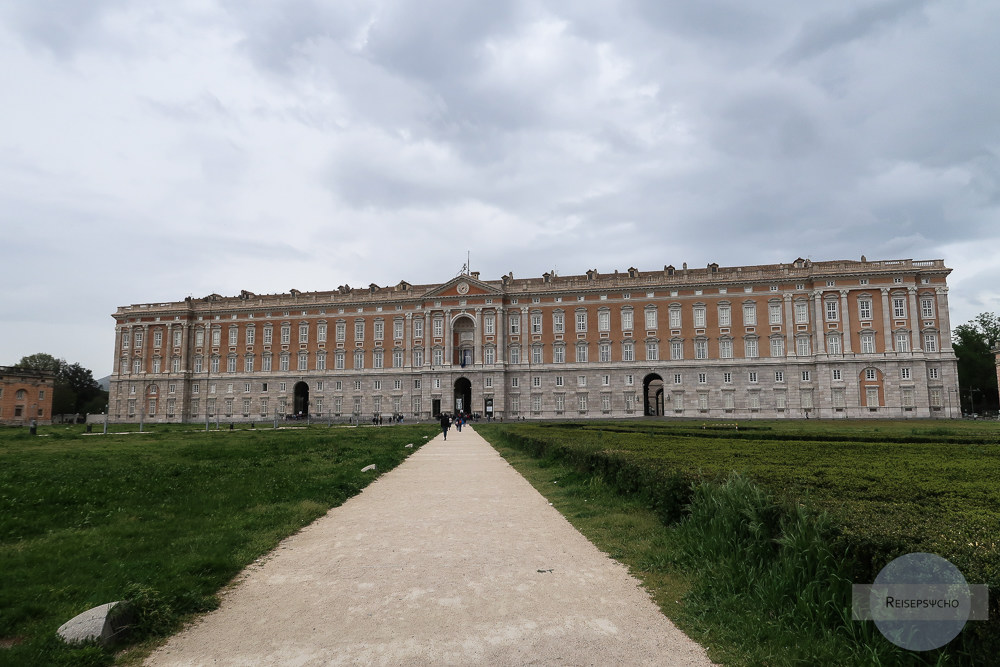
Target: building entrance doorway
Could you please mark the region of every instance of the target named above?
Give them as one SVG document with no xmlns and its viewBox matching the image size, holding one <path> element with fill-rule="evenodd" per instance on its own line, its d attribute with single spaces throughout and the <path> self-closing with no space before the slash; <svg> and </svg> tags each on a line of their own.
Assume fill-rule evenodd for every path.
<svg viewBox="0 0 1000 667">
<path fill-rule="evenodd" d="M 442 412 L 441 409 L 441 399 L 437 398 L 432 399 L 432 416 L 436 418 L 440 416 Z"/>
<path fill-rule="evenodd" d="M 455 380 L 454 391 L 454 413 L 460 413 L 471 412 L 472 403 L 471 392 L 471 381 L 463 377 Z"/>
<path fill-rule="evenodd" d="M 648 375 L 643 379 L 644 411 L 644 416 L 662 416 L 665 414 L 664 407 L 664 384 L 662 378 L 657 374 L 653 373 Z"/>
<path fill-rule="evenodd" d="M 309 389 L 307 383 L 300 381 L 295 384 L 293 388 L 293 414 L 296 416 L 300 415 L 307 416 L 309 413 Z"/>
</svg>

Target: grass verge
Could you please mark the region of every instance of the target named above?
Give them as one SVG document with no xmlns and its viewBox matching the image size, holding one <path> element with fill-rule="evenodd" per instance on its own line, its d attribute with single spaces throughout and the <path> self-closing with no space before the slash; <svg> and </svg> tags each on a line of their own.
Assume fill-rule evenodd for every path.
<svg viewBox="0 0 1000 667">
<path fill-rule="evenodd" d="M 128 598 L 138 603 L 142 628 L 132 641 L 153 640 L 175 631 L 187 617 L 217 607 L 217 592 L 246 566 L 276 546 L 278 542 L 358 492 L 375 477 L 360 468 L 375 463 L 381 473 L 391 469 L 436 433 L 435 427 L 414 425 L 379 428 L 308 429 L 209 432 L 160 427 L 146 435 L 83 436 L 79 429 L 41 428 L 42 437 L 28 438 L 21 429 L 0 432 L 0 665 L 112 664 L 116 654 L 95 646 L 67 647 L 54 636 L 58 626 L 80 612 L 106 602 Z"/>
</svg>

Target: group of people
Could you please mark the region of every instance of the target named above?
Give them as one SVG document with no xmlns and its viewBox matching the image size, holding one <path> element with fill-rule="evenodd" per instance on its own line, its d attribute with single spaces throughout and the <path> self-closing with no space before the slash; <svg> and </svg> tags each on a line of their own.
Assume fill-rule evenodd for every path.
<svg viewBox="0 0 1000 667">
<path fill-rule="evenodd" d="M 372 424 L 376 426 L 380 426 L 386 423 L 402 424 L 403 420 L 403 415 L 400 413 L 394 414 L 390 417 L 385 417 L 378 413 L 374 413 L 372 419 Z"/>
<path fill-rule="evenodd" d="M 447 440 L 447 435 L 451 425 L 455 425 L 457 431 L 461 432 L 462 427 L 468 420 L 468 416 L 460 412 L 453 417 L 445 413 L 441 413 L 440 418 L 440 423 L 444 439 Z"/>
</svg>

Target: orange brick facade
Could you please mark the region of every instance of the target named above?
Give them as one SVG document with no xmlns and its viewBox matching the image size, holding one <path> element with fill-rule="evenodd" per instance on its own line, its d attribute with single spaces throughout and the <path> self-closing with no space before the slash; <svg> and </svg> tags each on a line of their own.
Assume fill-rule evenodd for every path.
<svg viewBox="0 0 1000 667">
<path fill-rule="evenodd" d="M 116 312 L 115 364 L 111 384 L 111 418 L 126 421 L 143 418 L 156 421 L 258 420 L 301 413 L 322 419 L 367 418 L 376 414 L 425 419 L 440 411 L 465 411 L 508 418 L 577 418 L 657 415 L 691 417 L 947 417 L 957 414 L 957 372 L 948 316 L 946 268 L 941 260 L 844 261 L 816 262 L 800 259 L 787 264 L 627 271 L 519 279 L 510 275 L 484 282 L 475 271 L 441 284 L 350 287 L 324 292 L 204 297 L 177 302 L 124 306 Z"/>
<path fill-rule="evenodd" d="M 54 375 L 47 373 L 26 372 L 7 367 L 0 367 L 0 423 L 26 425 L 33 419 L 40 424 L 51 424 L 54 384 Z"/>
</svg>

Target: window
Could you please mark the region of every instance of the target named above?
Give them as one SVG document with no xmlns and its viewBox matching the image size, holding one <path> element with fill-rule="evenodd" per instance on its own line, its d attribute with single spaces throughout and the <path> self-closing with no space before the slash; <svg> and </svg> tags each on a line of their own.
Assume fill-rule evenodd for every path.
<svg viewBox="0 0 1000 667">
<path fill-rule="evenodd" d="M 603 309 L 598 312 L 598 329 L 602 332 L 606 332 L 610 331 L 610 311 L 606 309 Z"/>
<path fill-rule="evenodd" d="M 531 363 L 538 365 L 542 363 L 543 355 L 543 349 L 541 345 L 537 345 L 532 347 L 531 352 Z"/>
<path fill-rule="evenodd" d="M 758 373 L 755 371 L 749 371 L 748 374 L 748 382 L 751 383 L 756 384 L 758 381 Z"/>
<path fill-rule="evenodd" d="M 364 353 L 361 349 L 354 352 L 354 363 L 353 367 L 356 369 L 364 369 Z"/>
<path fill-rule="evenodd" d="M 696 305 L 693 309 L 694 326 L 698 328 L 704 328 L 706 325 L 706 307 L 703 305 Z"/>
<path fill-rule="evenodd" d="M 840 369 L 835 369 L 833 370 L 832 371 L 832 379 L 835 380 L 842 380 L 842 373 Z"/>
<path fill-rule="evenodd" d="M 774 337 L 769 340 L 770 348 L 770 357 L 777 358 L 785 356 L 785 340 L 781 337 Z"/>
<path fill-rule="evenodd" d="M 249 373 L 253 372 L 254 368 L 254 356 L 249 354 L 244 357 L 244 372 Z"/>
<path fill-rule="evenodd" d="M 443 349 L 439 348 L 435 348 L 432 353 L 432 365 L 439 366 L 443 364 Z"/>
<path fill-rule="evenodd" d="M 532 411 L 537 413 L 541 411 L 542 407 L 542 399 L 541 395 L 532 395 Z"/>
<path fill-rule="evenodd" d="M 865 391 L 866 395 L 866 405 L 870 408 L 877 408 L 879 405 L 879 392 L 877 387 L 866 387 Z"/>
<path fill-rule="evenodd" d="M 297 370 L 308 370 L 308 353 L 304 352 L 300 352 L 298 355 Z"/>
<path fill-rule="evenodd" d="M 565 406 L 565 398 L 563 394 L 559 394 L 555 396 L 555 409 L 557 413 L 563 413 Z"/>
<path fill-rule="evenodd" d="M 838 334 L 830 334 L 827 339 L 827 353 L 833 355 L 842 355 L 842 343 L 841 345 L 842 337 Z"/>
<path fill-rule="evenodd" d="M 588 410 L 587 395 L 585 394 L 579 394 L 578 397 L 578 406 L 580 412 L 585 412 Z"/>
<path fill-rule="evenodd" d="M 624 377 L 624 384 L 627 386 L 633 386 L 634 384 L 634 376 L 631 374 L 626 374 Z"/>
<path fill-rule="evenodd" d="M 924 347 L 924 351 L 929 352 L 934 352 L 938 351 L 938 341 L 936 333 L 926 333 L 923 335 Z"/>
<path fill-rule="evenodd" d="M 491 313 L 484 315 L 484 333 L 487 335 L 495 335 L 495 322 L 496 324 L 495 316 Z"/>
<path fill-rule="evenodd" d="M 811 410 L 813 407 L 813 394 L 812 390 L 801 390 L 800 397 L 801 405 L 804 410 Z"/>
<path fill-rule="evenodd" d="M 833 388 L 832 393 L 832 401 L 834 409 L 841 409 L 845 407 L 845 394 L 844 390 L 841 386 L 840 388 Z"/>
<path fill-rule="evenodd" d="M 832 299 L 830 299 L 825 302 L 826 321 L 839 321 L 839 302 Z"/>
<path fill-rule="evenodd" d="M 588 362 L 588 346 L 585 344 L 578 344 L 576 348 L 575 362 L 582 363 Z"/>
<path fill-rule="evenodd" d="M 289 324 L 282 324 L 280 330 L 281 344 L 290 344 L 290 333 L 291 329 Z"/>
<path fill-rule="evenodd" d="M 708 411 L 708 393 L 703 391 L 698 393 L 698 409 L 702 411 Z"/>
<path fill-rule="evenodd" d="M 895 348 L 897 352 L 909 352 L 909 333 L 900 331 L 895 333 Z"/>
<path fill-rule="evenodd" d="M 599 347 L 599 356 L 600 362 L 605 363 L 611 362 L 611 343 L 602 343 Z"/>
<path fill-rule="evenodd" d="M 393 321 L 393 336 L 395 340 L 399 340 L 403 338 L 404 324 L 403 320 L 398 319 Z"/>
<path fill-rule="evenodd" d="M 865 379 L 868 381 L 876 381 L 878 378 L 876 369 L 872 368 L 866 368 L 865 371 Z"/>
<path fill-rule="evenodd" d="M 782 322 L 782 308 L 780 303 L 769 303 L 768 308 L 769 324 L 774 325 L 780 325 Z"/>
<path fill-rule="evenodd" d="M 682 374 L 678 373 L 675 373 L 673 377 L 673 381 L 675 385 L 683 384 L 682 383 Z"/>
<path fill-rule="evenodd" d="M 633 327 L 633 312 L 631 308 L 627 308 L 622 310 L 621 314 L 622 330 L 625 331 L 632 331 Z"/>
<path fill-rule="evenodd" d="M 384 320 L 375 320 L 373 324 L 373 334 L 375 340 L 384 340 Z"/>
<path fill-rule="evenodd" d="M 906 299 L 902 296 L 892 296 L 892 309 L 894 318 L 902 319 L 906 317 Z"/>
<path fill-rule="evenodd" d="M 809 322 L 808 306 L 808 302 L 800 299 L 796 301 L 794 305 L 795 321 L 798 324 L 805 324 Z"/>
<path fill-rule="evenodd" d="M 908 367 L 900 367 L 900 379 L 907 380 L 911 379 L 911 369 Z"/>
<path fill-rule="evenodd" d="M 154 358 L 152 372 L 155 373 L 161 373 L 161 359 L 157 358 Z"/>
<path fill-rule="evenodd" d="M 128 348 L 130 344 L 130 336 L 129 332 L 123 332 L 121 336 L 121 347 L 124 349 Z M 200 330 L 199 333 L 203 333 Z M 202 343 L 198 343 L 199 345 Z"/>
<path fill-rule="evenodd" d="M 520 364 L 520 348 L 515 346 L 509 348 L 509 363 L 514 364 Z"/>
<path fill-rule="evenodd" d="M 776 410 L 782 411 L 786 409 L 787 405 L 787 399 L 786 394 L 784 390 L 780 391 L 775 391 L 775 406 Z"/>
<path fill-rule="evenodd" d="M 154 343 L 154 347 L 158 348 L 162 346 L 162 331 L 154 331 L 153 337 Z M 234 340 L 231 344 L 235 344 Z M 231 336 L 232 339 L 232 333 Z"/>
<path fill-rule="evenodd" d="M 658 343 L 655 341 L 648 341 L 646 344 L 646 361 L 654 361 L 659 359 L 658 348 Z"/>
<path fill-rule="evenodd" d="M 670 328 L 680 328 L 682 320 L 681 310 L 679 306 L 673 306 L 668 310 L 669 324 Z"/>
<path fill-rule="evenodd" d="M 491 365 L 495 364 L 495 353 L 496 351 L 494 347 L 486 347 L 484 350 L 484 364 Z"/>
<path fill-rule="evenodd" d="M 433 337 L 439 337 L 443 336 L 444 322 L 442 318 L 435 318 L 433 321 Z"/>
<path fill-rule="evenodd" d="M 424 321 L 421 317 L 413 320 L 413 334 L 415 339 L 419 339 L 423 338 Z M 493 317 L 494 316 L 490 315 L 488 317 L 488 321 L 491 322 L 492 327 Z"/>
<path fill-rule="evenodd" d="M 719 304 L 718 309 L 719 327 L 727 327 L 731 326 L 731 306 L 728 304 Z"/>
<path fill-rule="evenodd" d="M 304 343 L 308 342 L 308 333 L 309 329 L 308 324 L 300 324 L 298 337 L 299 343 Z"/>
<path fill-rule="evenodd" d="M 611 412 L 611 396 L 608 394 L 602 394 L 601 399 L 601 408 L 603 412 Z"/>
<path fill-rule="evenodd" d="M 622 361 L 631 362 L 635 360 L 634 343 L 630 342 L 624 342 L 622 345 Z"/>
<path fill-rule="evenodd" d="M 364 340 L 365 329 L 365 325 L 364 321 L 355 321 L 355 334 L 354 338 L 356 342 Z"/>
<path fill-rule="evenodd" d="M 939 369 L 935 367 L 931 367 L 933 368 L 928 368 L 928 378 L 934 380 L 939 379 Z"/>
<path fill-rule="evenodd" d="M 875 335 L 872 333 L 862 333 L 860 337 L 861 348 L 861 352 L 865 354 L 871 354 L 875 353 Z"/>
<path fill-rule="evenodd" d="M 424 366 L 424 352 L 423 348 L 415 348 L 412 353 L 412 358 L 413 366 L 418 368 Z"/>
<path fill-rule="evenodd" d="M 862 298 L 858 300 L 858 316 L 860 320 L 872 320 L 872 300 L 869 298 Z"/>
<path fill-rule="evenodd" d="M 382 384 L 381 380 L 377 379 L 373 381 L 373 390 L 378 391 L 382 390 Z"/>
<path fill-rule="evenodd" d="M 576 316 L 576 332 L 587 332 L 587 311 L 577 311 Z"/>
<path fill-rule="evenodd" d="M 708 359 L 708 341 L 704 339 L 695 339 L 695 359 Z"/>
<path fill-rule="evenodd" d="M 220 329 L 212 329 L 211 336 L 211 342 L 212 346 L 219 346 L 221 338 L 221 333 Z M 137 346 L 141 345 L 141 333 L 136 333 L 136 342 Z"/>
<path fill-rule="evenodd" d="M 732 381 L 732 373 L 730 372 L 724 372 L 723 375 L 723 382 L 728 384 L 733 382 Z"/>
<path fill-rule="evenodd" d="M 757 322 L 756 303 L 745 303 L 743 306 L 743 320 L 745 326 L 751 326 L 756 325 Z"/>
<path fill-rule="evenodd" d="M 541 386 L 541 377 L 539 376 L 533 376 L 532 379 L 532 386 L 536 388 L 540 388 Z"/>
<path fill-rule="evenodd" d="M 803 370 L 801 373 L 801 377 L 802 381 L 811 381 L 811 371 L 807 370 Z"/>
<path fill-rule="evenodd" d="M 394 350 L 392 356 L 392 362 L 394 368 L 402 368 L 404 365 L 404 354 L 402 350 Z"/>
<path fill-rule="evenodd" d="M 334 368 L 337 370 L 343 370 L 345 366 L 345 353 L 343 350 L 339 350 L 334 353 Z"/>
<path fill-rule="evenodd" d="M 560 334 L 565 332 L 565 320 L 564 313 L 560 311 L 553 312 L 553 329 L 554 333 Z"/>
<path fill-rule="evenodd" d="M 171 371 L 175 373 L 180 372 L 180 358 L 174 357 L 171 361 Z M 252 367 L 251 370 L 252 372 Z"/>
<path fill-rule="evenodd" d="M 136 331 L 134 334 L 135 347 L 141 347 L 143 342 L 143 331 Z M 218 345 L 218 333 L 213 337 L 213 344 Z"/>
<path fill-rule="evenodd" d="M 809 356 L 811 353 L 811 339 L 806 336 L 800 336 L 796 338 L 796 352 L 797 356 Z"/>
<path fill-rule="evenodd" d="M 759 355 L 758 339 L 754 338 L 748 338 L 744 340 L 745 346 L 745 358 L 757 358 Z"/>
<path fill-rule="evenodd" d="M 940 388 L 931 388 L 929 391 L 929 402 L 932 407 L 942 407 L 942 393 Z"/>
<path fill-rule="evenodd" d="M 373 368 L 380 369 L 384 367 L 384 350 L 380 349 L 376 349 L 373 353 Z"/>
<path fill-rule="evenodd" d="M 780 370 L 776 371 L 775 372 L 775 382 L 778 383 L 783 383 L 784 381 L 784 372 Z"/>
<path fill-rule="evenodd" d="M 284 371 L 289 371 L 290 358 L 288 354 L 282 354 L 279 359 L 279 370 Z"/>
<path fill-rule="evenodd" d="M 210 366 L 210 371 L 213 373 L 219 373 L 220 360 L 218 356 L 212 356 Z"/>
<path fill-rule="evenodd" d="M 583 375 L 579 375 L 578 378 L 577 386 L 582 387 L 586 386 L 587 384 L 587 376 Z"/>
<path fill-rule="evenodd" d="M 698 383 L 701 384 L 707 384 L 707 373 L 703 372 L 699 372 L 698 375 Z"/>
<path fill-rule="evenodd" d="M 530 325 L 532 334 L 542 334 L 542 313 L 532 313 L 530 316 Z"/>
<path fill-rule="evenodd" d="M 671 358 L 673 360 L 683 360 L 683 341 L 675 340 L 670 342 Z"/>
<path fill-rule="evenodd" d="M 733 340 L 728 338 L 724 338 L 719 340 L 719 354 L 720 358 L 733 358 Z"/>
<path fill-rule="evenodd" d="M 327 326 L 324 322 L 317 325 L 317 342 L 327 342 Z"/>
<path fill-rule="evenodd" d="M 564 386 L 564 377 L 562 376 L 556 376 L 555 379 L 555 386 L 560 387 Z"/>
<path fill-rule="evenodd" d="M 934 317 L 934 305 L 933 298 L 929 297 L 925 297 L 920 300 L 921 308 L 921 317 L 927 319 Z"/>
<path fill-rule="evenodd" d="M 750 410 L 754 411 L 760 409 L 760 391 L 753 391 L 748 393 L 748 406 Z"/>
<path fill-rule="evenodd" d="M 509 321 L 509 333 L 512 335 L 518 335 L 520 332 L 520 312 L 514 311 L 510 314 Z"/>
<path fill-rule="evenodd" d="M 657 328 L 657 309 L 654 307 L 649 307 L 645 309 L 645 326 L 647 330 L 653 330 Z"/>
<path fill-rule="evenodd" d="M 519 378 L 517 377 L 512 377 L 511 380 L 511 387 L 515 388 L 519 387 Z"/>
</svg>

